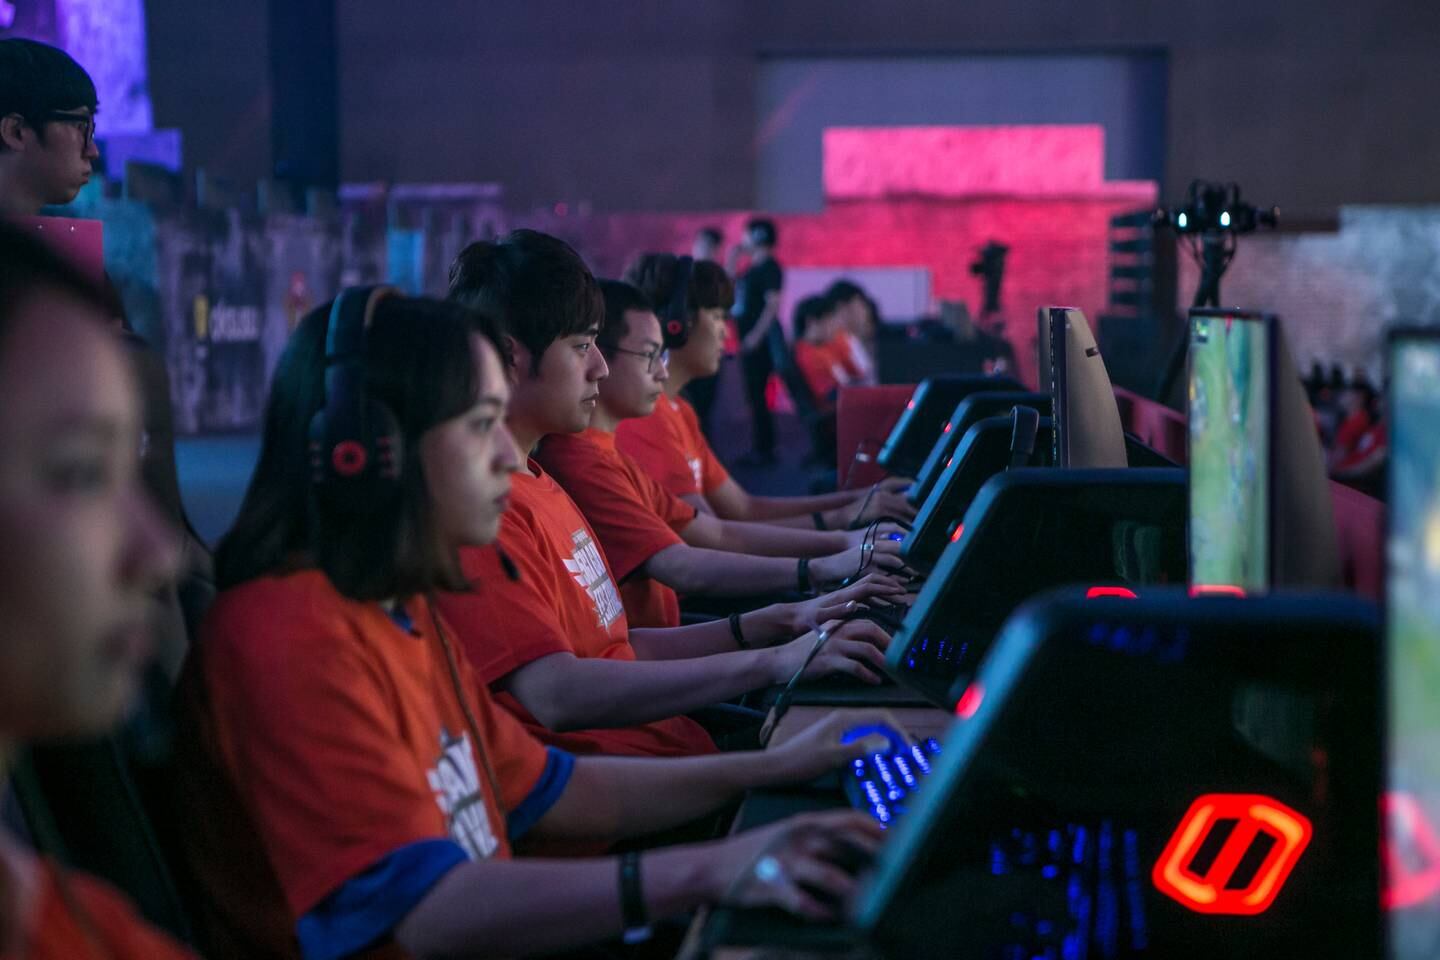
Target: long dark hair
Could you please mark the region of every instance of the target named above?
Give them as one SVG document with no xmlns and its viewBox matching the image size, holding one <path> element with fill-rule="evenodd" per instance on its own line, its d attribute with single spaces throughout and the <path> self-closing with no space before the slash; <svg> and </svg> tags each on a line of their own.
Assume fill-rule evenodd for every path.
<svg viewBox="0 0 1440 960">
<path fill-rule="evenodd" d="M 398 495 L 362 516 L 343 513 L 314 495 L 308 449 L 311 419 L 325 405 L 324 352 L 330 304 L 314 310 L 301 321 L 282 354 L 270 389 L 259 459 L 235 524 L 222 540 L 216 554 L 217 587 L 223 589 L 263 575 L 307 567 L 321 568 L 339 592 L 355 601 L 402 597 L 437 589 L 466 590 L 455 551 L 437 542 L 420 454 L 420 438 L 428 429 L 465 412 L 477 402 L 482 385 L 477 381 L 470 335 L 478 332 L 494 343 L 497 329 L 491 320 L 458 304 L 390 296 L 380 301 L 365 335 L 365 393 L 389 406 L 400 424 L 404 453 Z"/>
</svg>

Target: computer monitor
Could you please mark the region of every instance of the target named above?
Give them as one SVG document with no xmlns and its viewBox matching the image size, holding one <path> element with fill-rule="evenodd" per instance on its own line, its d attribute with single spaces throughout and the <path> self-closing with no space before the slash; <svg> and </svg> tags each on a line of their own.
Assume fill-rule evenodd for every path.
<svg viewBox="0 0 1440 960">
<path fill-rule="evenodd" d="M 1386 654 L 1388 681 L 1388 779 L 1384 902 L 1388 908 L 1388 955 L 1394 960 L 1419 960 L 1440 956 L 1440 429 L 1440 333 L 1434 330 L 1400 330 L 1390 340 L 1389 568 L 1387 582 Z"/>
<path fill-rule="evenodd" d="M 923 504 L 948 463 L 952 460 L 961 440 L 972 425 L 986 418 L 1008 413 L 1015 405 L 1031 406 L 1043 416 L 1049 416 L 1051 399 L 1048 393 L 1008 390 L 973 393 L 959 403 L 942 431 L 939 441 L 935 443 L 920 470 L 915 476 L 915 481 L 906 497 L 912 505 L 919 506 Z"/>
<path fill-rule="evenodd" d="M 1094 468 L 1120 468 L 1128 465 L 1125 437 L 1111 383 L 1098 347 L 1083 313 L 1075 308 L 1043 307 L 1047 321 L 1053 418 L 1055 423 L 1053 463 L 1061 467 Z"/>
<path fill-rule="evenodd" d="M 852 922 L 882 955 L 913 958 L 988 957 L 1190 958 L 1369 957 L 1379 954 L 1381 929 L 1379 910 L 1380 662 L 1374 605 L 1336 594 L 1190 599 L 1180 588 L 1143 590 L 1138 600 L 1088 599 L 1084 590 L 1035 599 L 1008 621 L 959 705 L 933 771 L 893 827 L 853 905 Z"/>
<path fill-rule="evenodd" d="M 957 405 L 972 393 L 989 390 L 1021 390 L 1020 384 L 1007 376 L 954 375 L 929 378 L 917 386 L 904 411 L 885 441 L 877 457 L 878 463 L 891 473 L 913 477 L 921 468 Z"/>
<path fill-rule="evenodd" d="M 1188 397 L 1191 585 L 1196 591 L 1252 594 L 1276 587 L 1338 587 L 1339 567 L 1329 486 L 1310 407 L 1289 356 L 1282 329 L 1274 316 L 1245 311 L 1194 310 L 1189 314 L 1190 375 Z"/>
<path fill-rule="evenodd" d="M 1013 459 L 1011 450 L 1015 427 L 1010 415 L 985 418 L 971 425 L 943 468 L 902 541 L 901 556 L 909 566 L 923 574 L 928 574 L 956 532 L 963 517 L 987 480 L 1009 468 Z M 1043 416 L 1039 421 L 1032 453 L 1020 466 L 1045 466 L 1050 452 L 1052 420 Z"/>
<path fill-rule="evenodd" d="M 930 574 L 887 651 L 887 669 L 892 676 L 944 708 L 953 706 L 953 685 L 978 669 L 1006 617 L 1033 595 L 1066 583 L 1127 590 L 1153 584 L 1186 583 L 1184 527 L 1187 501 L 1183 469 L 1066 470 L 1023 468 L 999 473 L 984 484 Z"/>
</svg>

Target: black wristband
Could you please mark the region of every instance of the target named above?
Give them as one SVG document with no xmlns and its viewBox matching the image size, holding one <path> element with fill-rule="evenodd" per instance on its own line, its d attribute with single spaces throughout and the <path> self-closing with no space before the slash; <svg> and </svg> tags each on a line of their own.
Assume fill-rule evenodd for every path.
<svg viewBox="0 0 1440 960">
<path fill-rule="evenodd" d="M 732 612 L 728 618 L 731 633 L 733 638 L 740 649 L 746 650 L 751 648 L 751 644 L 747 642 L 743 634 L 741 622 L 741 614 L 737 612 Z"/>
<path fill-rule="evenodd" d="M 812 513 L 812 518 L 814 525 L 817 530 L 824 531 L 829 529 L 824 519 L 823 512 L 817 511 Z"/>
<path fill-rule="evenodd" d="M 648 914 L 644 902 L 640 870 L 640 854 L 636 851 L 630 851 L 621 855 L 619 862 L 619 881 L 624 943 L 638 943 L 648 938 L 650 934 Z"/>
<path fill-rule="evenodd" d="M 809 570 L 810 558 L 800 558 L 797 563 L 797 581 L 798 591 L 803 594 L 809 594 L 812 590 L 812 583 Z"/>
</svg>

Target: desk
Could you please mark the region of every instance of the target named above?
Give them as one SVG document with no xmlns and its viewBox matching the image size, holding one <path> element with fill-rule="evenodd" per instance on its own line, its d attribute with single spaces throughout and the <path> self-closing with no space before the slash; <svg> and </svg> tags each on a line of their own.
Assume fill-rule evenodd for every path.
<svg viewBox="0 0 1440 960">
<path fill-rule="evenodd" d="M 718 946 L 707 954 L 713 960 L 803 960 L 822 957 L 826 960 L 856 960 L 873 958 L 876 954 L 862 945 L 849 950 L 809 951 L 792 947 Z M 886 712 L 913 738 L 940 737 L 947 730 L 952 719 L 947 711 L 931 707 L 910 707 L 906 708 L 890 708 Z M 770 742 L 779 746 L 806 728 L 834 712 L 835 707 L 815 706 L 797 706 L 790 709 L 777 725 Z M 710 907 L 698 911 L 677 954 L 677 960 L 693 960 L 707 956 L 704 947 L 704 931 L 710 919 Z M 737 824 L 744 821 L 746 799 L 734 819 Z"/>
</svg>

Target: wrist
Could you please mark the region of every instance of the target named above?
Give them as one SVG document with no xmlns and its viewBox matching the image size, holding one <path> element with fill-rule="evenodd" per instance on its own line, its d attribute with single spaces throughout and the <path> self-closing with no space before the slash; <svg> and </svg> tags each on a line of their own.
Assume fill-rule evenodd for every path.
<svg viewBox="0 0 1440 960">
<path fill-rule="evenodd" d="M 774 685 L 787 683 L 793 674 L 795 668 L 786 655 L 787 645 L 778 645 L 754 651 L 765 679 L 756 686 Z"/>
<path fill-rule="evenodd" d="M 848 528 L 854 521 L 856 512 L 859 505 L 853 502 L 842 507 L 838 507 L 821 512 L 828 529 L 842 531 Z"/>
<path fill-rule="evenodd" d="M 689 911 L 708 903 L 714 903 L 725 893 L 727 881 L 721 874 L 716 861 L 720 860 L 708 848 L 713 844 L 705 844 L 650 851 L 645 856 L 647 906 L 652 916 L 667 916 L 673 913 Z"/>
</svg>

